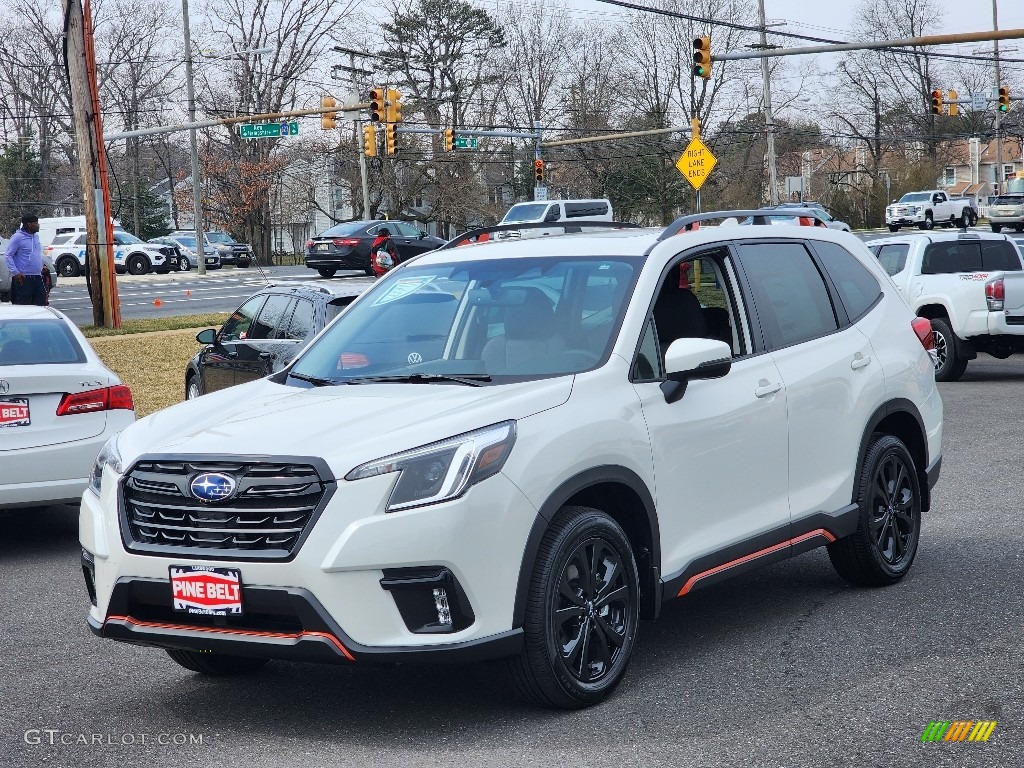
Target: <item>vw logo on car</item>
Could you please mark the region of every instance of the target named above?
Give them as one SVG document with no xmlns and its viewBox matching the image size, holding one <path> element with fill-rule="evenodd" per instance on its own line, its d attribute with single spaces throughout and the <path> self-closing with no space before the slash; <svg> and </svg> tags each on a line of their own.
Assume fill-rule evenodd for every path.
<svg viewBox="0 0 1024 768">
<path fill-rule="evenodd" d="M 190 491 L 193 496 L 200 501 L 209 503 L 225 500 L 234 493 L 237 483 L 231 476 L 221 473 L 202 473 L 194 477 L 190 484 Z"/>
</svg>

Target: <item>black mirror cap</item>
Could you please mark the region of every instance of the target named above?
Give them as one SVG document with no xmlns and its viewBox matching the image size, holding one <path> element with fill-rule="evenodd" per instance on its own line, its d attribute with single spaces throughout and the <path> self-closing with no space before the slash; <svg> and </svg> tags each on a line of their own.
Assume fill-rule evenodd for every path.
<svg viewBox="0 0 1024 768">
<path fill-rule="evenodd" d="M 732 363 L 732 358 L 727 358 L 721 360 L 704 363 L 694 370 L 672 374 L 668 374 L 666 378 L 672 381 L 683 383 L 692 380 L 710 379 L 721 378 L 725 376 L 730 372 Z"/>
<path fill-rule="evenodd" d="M 216 330 L 211 328 L 200 331 L 196 336 L 197 343 L 205 344 L 213 344 L 216 339 Z"/>
</svg>

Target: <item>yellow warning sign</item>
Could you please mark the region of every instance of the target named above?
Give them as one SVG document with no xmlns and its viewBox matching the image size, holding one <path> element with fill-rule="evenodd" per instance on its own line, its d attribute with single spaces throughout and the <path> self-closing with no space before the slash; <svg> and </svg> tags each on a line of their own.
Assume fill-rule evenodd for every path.
<svg viewBox="0 0 1024 768">
<path fill-rule="evenodd" d="M 717 163 L 717 159 L 710 150 L 699 138 L 694 138 L 687 146 L 677 161 L 675 165 L 678 170 L 695 189 L 699 190 L 706 180 L 711 171 Z"/>
</svg>

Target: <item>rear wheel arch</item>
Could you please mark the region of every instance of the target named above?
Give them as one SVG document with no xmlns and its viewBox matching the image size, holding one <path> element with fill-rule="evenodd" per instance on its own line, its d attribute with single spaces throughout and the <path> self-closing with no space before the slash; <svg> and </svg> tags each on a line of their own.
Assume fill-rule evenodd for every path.
<svg viewBox="0 0 1024 768">
<path fill-rule="evenodd" d="M 897 399 L 888 402 L 878 408 L 869 420 L 862 436 L 858 454 L 856 467 L 858 471 L 863 464 L 868 450 L 875 435 L 886 434 L 896 436 L 906 446 L 914 461 L 921 487 L 923 512 L 930 509 L 930 491 L 928 487 L 927 474 L 929 459 L 928 453 L 927 434 L 920 412 L 914 403 L 905 399 Z"/>
<path fill-rule="evenodd" d="M 517 586 L 512 627 L 523 627 L 529 587 L 542 539 L 559 510 L 566 506 L 585 506 L 600 510 L 612 518 L 623 529 L 631 544 L 639 573 L 641 597 L 640 618 L 656 618 L 661 606 L 660 554 L 660 534 L 653 497 L 645 482 L 633 470 L 615 465 L 606 465 L 587 470 L 563 482 L 543 503 L 530 531 L 523 554 Z"/>
</svg>

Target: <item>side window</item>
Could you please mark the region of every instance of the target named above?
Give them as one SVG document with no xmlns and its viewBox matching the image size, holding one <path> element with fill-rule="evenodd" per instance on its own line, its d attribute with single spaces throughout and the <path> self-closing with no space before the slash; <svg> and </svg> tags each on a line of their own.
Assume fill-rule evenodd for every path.
<svg viewBox="0 0 1024 768">
<path fill-rule="evenodd" d="M 548 209 L 544 218 L 544 222 L 551 222 L 558 221 L 560 216 L 560 210 L 558 204 L 552 204 Z"/>
<path fill-rule="evenodd" d="M 839 294 L 850 320 L 855 321 L 873 305 L 882 293 L 877 280 L 859 261 L 856 257 L 837 244 L 825 242 L 815 242 L 814 247 Z"/>
<path fill-rule="evenodd" d="M 248 339 L 249 330 L 255 316 L 265 298 L 262 294 L 249 300 L 236 310 L 226 322 L 217 339 L 222 342 L 228 342 Z"/>
<path fill-rule="evenodd" d="M 283 325 L 283 319 L 288 317 L 287 311 L 290 307 L 292 301 L 291 297 L 278 294 L 272 294 L 268 298 L 251 327 L 249 335 L 249 340 L 273 339 L 276 335 L 276 329 Z"/>
<path fill-rule="evenodd" d="M 1016 248 L 1011 243 L 1004 240 L 983 240 L 981 244 L 982 262 L 982 268 L 987 271 L 1022 271 L 1021 261 Z"/>
<path fill-rule="evenodd" d="M 749 281 L 760 321 L 770 348 L 781 348 L 827 334 L 838 329 L 838 324 L 824 280 L 806 248 L 800 243 L 759 243 L 740 245 L 741 259 Z"/>
<path fill-rule="evenodd" d="M 926 247 L 922 265 L 922 274 L 950 274 L 979 271 L 982 269 L 980 242 L 957 241 L 933 242 Z"/>
<path fill-rule="evenodd" d="M 907 257 L 909 252 L 909 244 L 892 244 L 883 246 L 875 250 L 880 263 L 887 273 L 891 276 L 898 274 L 906 268 Z"/>
<path fill-rule="evenodd" d="M 75 240 L 75 244 L 80 246 L 84 246 L 88 243 L 88 238 L 87 234 L 83 234 L 78 236 Z"/>
<path fill-rule="evenodd" d="M 311 335 L 313 328 L 314 306 L 312 302 L 304 299 L 298 299 L 296 304 L 288 329 L 283 337 L 292 340 L 303 341 Z"/>
<path fill-rule="evenodd" d="M 730 299 L 721 265 L 727 254 L 723 251 L 715 251 L 680 263 L 672 267 L 664 279 L 654 306 L 654 321 L 662 355 L 671 343 L 681 338 L 708 338 L 722 341 L 730 345 L 734 356 L 742 353 L 738 342 L 734 337 L 737 316 Z"/>
<path fill-rule="evenodd" d="M 395 222 L 391 224 L 397 229 L 397 234 L 402 237 L 416 238 L 419 234 L 419 231 L 416 227 L 404 222 Z"/>
<path fill-rule="evenodd" d="M 646 326 L 631 373 L 631 379 L 638 381 L 646 381 L 657 380 L 661 378 L 661 370 L 658 351 L 657 338 L 654 324 L 650 319 Z"/>
</svg>

